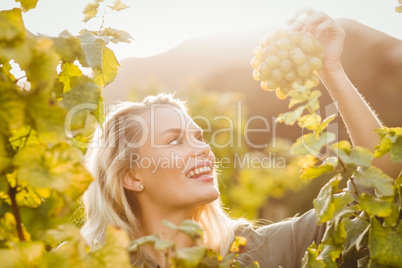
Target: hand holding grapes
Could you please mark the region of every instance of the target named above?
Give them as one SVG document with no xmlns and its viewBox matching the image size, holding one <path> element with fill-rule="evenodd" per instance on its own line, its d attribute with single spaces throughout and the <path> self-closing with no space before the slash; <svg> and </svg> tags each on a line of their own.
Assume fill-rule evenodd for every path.
<svg viewBox="0 0 402 268">
<path fill-rule="evenodd" d="M 308 32 L 312 33 L 319 41 L 322 45 L 324 56 L 322 69 L 318 73 L 325 72 L 325 71 L 329 72 L 337 70 L 342 67 L 340 62 L 345 36 L 345 32 L 341 26 L 333 19 L 323 12 L 317 12 L 310 8 L 296 13 L 295 16 L 288 21 L 290 25 L 289 29 L 293 31 L 299 31 L 303 33 Z M 298 18 L 305 13 L 306 17 L 299 19 Z"/>
</svg>

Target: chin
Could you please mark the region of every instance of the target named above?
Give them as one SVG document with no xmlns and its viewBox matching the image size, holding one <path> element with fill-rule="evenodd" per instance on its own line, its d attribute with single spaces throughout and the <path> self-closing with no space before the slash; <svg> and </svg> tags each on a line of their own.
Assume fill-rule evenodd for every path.
<svg viewBox="0 0 402 268">
<path fill-rule="evenodd" d="M 219 193 L 215 188 L 208 193 L 202 195 L 200 199 L 203 199 L 197 204 L 201 205 L 205 205 L 209 204 L 213 202 L 219 198 Z"/>
</svg>

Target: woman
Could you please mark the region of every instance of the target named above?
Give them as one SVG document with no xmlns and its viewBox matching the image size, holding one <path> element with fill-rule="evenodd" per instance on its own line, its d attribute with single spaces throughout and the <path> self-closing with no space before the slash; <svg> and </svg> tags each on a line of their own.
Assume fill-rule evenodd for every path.
<svg viewBox="0 0 402 268">
<path fill-rule="evenodd" d="M 190 219 L 198 221 L 204 229 L 206 246 L 216 250 L 225 255 L 236 234 L 245 236 L 248 242 L 245 254 L 240 255 L 239 259 L 243 265 L 251 265 L 255 259 L 263 267 L 298 267 L 306 249 L 313 241 L 320 242 L 325 228 L 317 225 L 313 211 L 309 211 L 301 217 L 253 230 L 247 221 L 230 219 L 221 208 L 214 164 L 214 156 L 209 146 L 204 142 L 201 130 L 190 117 L 184 104 L 170 95 L 162 94 L 155 97 L 148 97 L 141 103 L 123 103 L 111 114 L 105 123 L 103 136 L 94 137 L 93 144 L 99 141 L 103 143 L 90 146 L 87 155 L 87 166 L 95 179 L 85 194 L 84 199 L 87 215 L 87 220 L 81 234 L 93 245 L 104 240 L 106 225 L 112 225 L 128 231 L 132 239 L 157 233 L 162 237 L 174 240 L 178 247 L 191 246 L 191 242 L 186 236 L 178 234 L 161 223 L 163 219 L 179 225 L 183 220 Z M 353 144 L 373 149 L 379 140 L 373 129 L 382 127 L 380 122 L 348 79 L 341 66 L 340 59 L 345 33 L 338 23 L 323 13 L 307 10 L 296 15 L 290 22 L 290 29 L 303 32 L 310 31 L 319 39 L 323 46 L 325 57 L 319 76 L 335 101 L 349 131 Z M 156 267 L 165 263 L 164 256 L 150 248 L 144 248 L 132 258 L 133 264 L 140 266 Z M 388 163 L 376 163 L 383 169 L 389 171 L 391 167 Z M 301 19 L 297 18 L 303 13 L 308 15 Z"/>
</svg>

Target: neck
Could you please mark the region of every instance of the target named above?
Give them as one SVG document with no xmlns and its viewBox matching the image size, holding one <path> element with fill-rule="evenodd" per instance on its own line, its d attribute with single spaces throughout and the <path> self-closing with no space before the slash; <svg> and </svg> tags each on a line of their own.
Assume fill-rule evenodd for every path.
<svg viewBox="0 0 402 268">
<path fill-rule="evenodd" d="M 142 216 L 143 236 L 153 235 L 157 234 L 161 239 L 166 239 L 170 240 L 174 242 L 177 248 L 185 247 L 189 247 L 193 245 L 191 239 L 186 235 L 179 231 L 172 229 L 168 227 L 163 224 L 163 220 L 168 221 L 178 226 L 184 221 L 192 218 L 193 212 L 189 210 L 190 211 L 185 211 L 181 210 L 175 211 L 164 210 L 155 208 L 148 208 L 145 210 L 143 210 Z M 144 247 L 145 252 L 156 261 L 163 267 L 166 262 L 164 254 L 162 252 L 154 250 L 153 246 Z"/>
</svg>

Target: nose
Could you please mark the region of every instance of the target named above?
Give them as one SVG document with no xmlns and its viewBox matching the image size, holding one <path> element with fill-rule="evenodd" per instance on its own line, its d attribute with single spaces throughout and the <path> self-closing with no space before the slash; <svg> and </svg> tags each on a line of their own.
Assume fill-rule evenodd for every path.
<svg viewBox="0 0 402 268">
<path fill-rule="evenodd" d="M 195 150 L 194 154 L 196 157 L 200 156 L 200 155 L 204 157 L 208 157 L 209 156 L 211 152 L 211 148 L 208 144 L 203 141 L 198 141 L 194 149 Z"/>
</svg>

